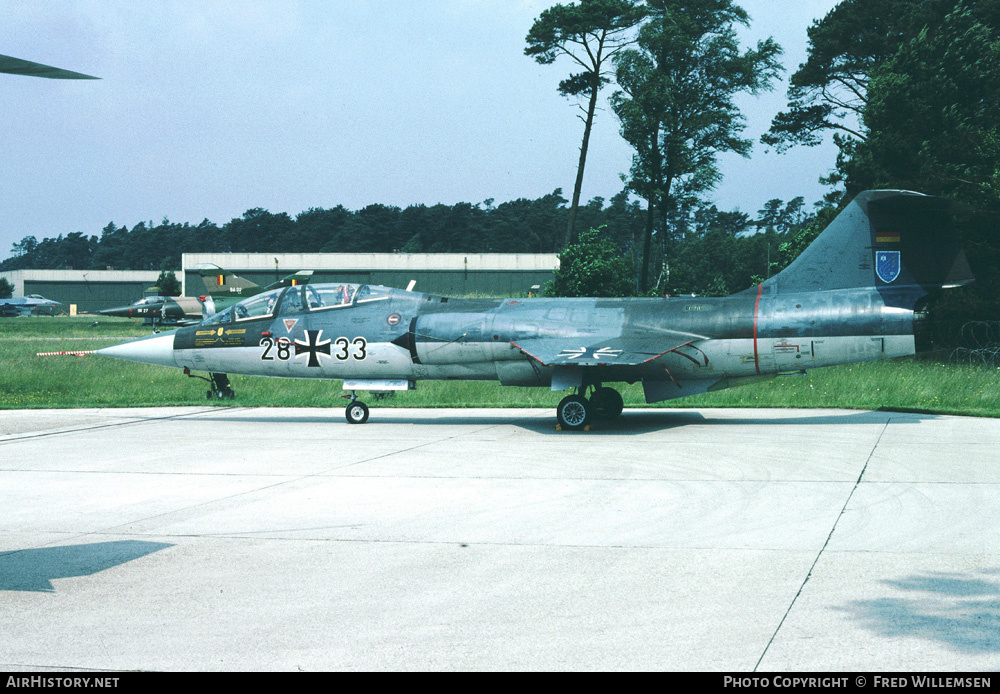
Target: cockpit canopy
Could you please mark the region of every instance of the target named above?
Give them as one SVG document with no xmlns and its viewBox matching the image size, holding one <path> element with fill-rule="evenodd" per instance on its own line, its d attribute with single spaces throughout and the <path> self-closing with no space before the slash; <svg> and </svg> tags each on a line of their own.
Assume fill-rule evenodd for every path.
<svg viewBox="0 0 1000 694">
<path fill-rule="evenodd" d="M 277 316 L 289 316 L 349 307 L 364 303 L 388 299 L 391 290 L 385 287 L 354 284 L 309 284 L 271 290 L 246 299 L 231 307 L 212 316 L 204 321 L 207 326 Z"/>
</svg>

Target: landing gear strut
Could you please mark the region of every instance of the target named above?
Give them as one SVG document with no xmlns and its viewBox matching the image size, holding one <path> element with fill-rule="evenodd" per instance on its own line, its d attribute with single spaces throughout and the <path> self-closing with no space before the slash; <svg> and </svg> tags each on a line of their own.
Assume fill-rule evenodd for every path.
<svg viewBox="0 0 1000 694">
<path fill-rule="evenodd" d="M 211 387 L 206 392 L 206 398 L 210 400 L 214 398 L 223 399 L 235 399 L 235 393 L 231 386 L 227 374 L 223 373 L 210 373 L 208 377 L 199 376 L 191 373 L 189 368 L 185 367 L 184 372 L 189 377 L 202 379 L 209 383 Z"/>
<path fill-rule="evenodd" d="M 213 396 L 222 399 L 235 399 L 235 393 L 231 386 L 230 382 L 227 375 L 223 373 L 210 373 L 210 381 L 212 387 L 207 396 L 210 400 Z"/>
<path fill-rule="evenodd" d="M 622 397 L 618 391 L 612 388 L 598 386 L 591 395 L 590 402 L 594 417 L 598 420 L 607 421 L 613 420 L 620 416 L 623 410 L 624 405 Z"/>
<path fill-rule="evenodd" d="M 586 387 L 578 388 L 577 394 L 568 396 L 562 399 L 557 407 L 557 420 L 560 428 L 568 430 L 581 430 L 587 428 L 591 421 L 610 421 L 615 419 L 622 413 L 624 404 L 622 397 L 617 390 L 596 383 L 589 399 L 582 394 L 586 391 Z"/>
<path fill-rule="evenodd" d="M 356 391 L 351 391 L 350 401 L 345 410 L 345 415 L 348 423 L 355 424 L 363 424 L 369 419 L 369 408 L 365 403 L 357 400 Z"/>
</svg>

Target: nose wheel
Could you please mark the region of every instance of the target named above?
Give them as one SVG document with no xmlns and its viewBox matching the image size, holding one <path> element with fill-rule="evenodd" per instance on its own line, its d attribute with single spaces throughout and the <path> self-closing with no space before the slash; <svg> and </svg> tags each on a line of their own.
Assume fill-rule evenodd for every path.
<svg viewBox="0 0 1000 694">
<path fill-rule="evenodd" d="M 345 414 L 347 422 L 351 424 L 363 424 L 369 419 L 369 409 L 366 404 L 356 399 L 356 396 L 352 390 L 351 402 L 346 406 Z"/>
</svg>

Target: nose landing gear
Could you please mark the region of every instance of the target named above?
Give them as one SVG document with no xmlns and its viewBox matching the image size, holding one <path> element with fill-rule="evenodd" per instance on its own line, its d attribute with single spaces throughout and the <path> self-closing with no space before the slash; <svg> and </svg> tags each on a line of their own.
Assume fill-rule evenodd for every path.
<svg viewBox="0 0 1000 694">
<path fill-rule="evenodd" d="M 185 366 L 184 374 L 192 378 L 198 378 L 209 383 L 210 387 L 206 392 L 206 397 L 210 400 L 214 398 L 223 399 L 235 399 L 235 393 L 226 373 L 210 373 L 208 378 L 196 374 L 192 374 L 189 368 Z"/>
<path fill-rule="evenodd" d="M 350 401 L 345 410 L 345 414 L 347 422 L 353 424 L 363 424 L 369 419 L 369 408 L 365 403 L 358 400 L 355 391 L 351 391 Z"/>
</svg>

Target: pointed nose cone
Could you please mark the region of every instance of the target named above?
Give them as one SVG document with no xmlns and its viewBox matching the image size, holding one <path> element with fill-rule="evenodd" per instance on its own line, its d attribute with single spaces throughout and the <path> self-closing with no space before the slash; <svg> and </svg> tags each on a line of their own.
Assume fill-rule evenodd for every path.
<svg viewBox="0 0 1000 694">
<path fill-rule="evenodd" d="M 160 334 L 97 350 L 96 354 L 148 364 L 177 367 L 174 357 L 174 337 L 176 330 L 166 333 Z"/>
</svg>

